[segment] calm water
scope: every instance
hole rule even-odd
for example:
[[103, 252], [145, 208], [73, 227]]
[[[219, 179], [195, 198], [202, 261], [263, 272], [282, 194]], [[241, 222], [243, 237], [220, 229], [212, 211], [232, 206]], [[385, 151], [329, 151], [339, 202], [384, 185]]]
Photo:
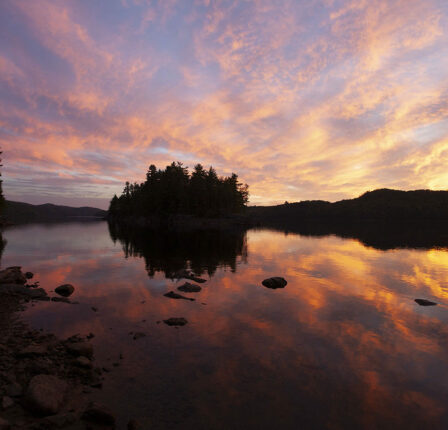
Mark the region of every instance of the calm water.
[[[107, 403], [116, 411], [121, 429], [130, 418], [136, 418], [144, 428], [215, 429], [282, 429], [315, 428], [345, 429], [448, 428], [448, 251], [441, 249], [395, 249], [386, 251], [364, 246], [356, 240], [333, 236], [309, 237], [265, 230], [234, 233], [219, 232], [178, 234], [109, 231], [106, 222], [96, 223], [22, 226], [7, 230], [4, 235], [8, 242], [2, 260], [2, 266], [19, 265], [35, 273], [42, 286], [49, 290], [63, 283], [72, 283], [77, 288], [72, 298], [81, 304], [39, 303], [25, 311], [26, 318], [35, 326], [63, 336], [93, 332], [97, 365], [110, 368], [103, 389], [92, 396]], [[207, 279], [195, 302], [169, 299], [162, 295], [185, 282], [170, 278], [173, 272], [188, 266]], [[270, 290], [261, 286], [261, 281], [268, 276], [283, 276], [289, 281], [285, 289]], [[171, 317], [186, 317], [188, 324], [178, 329], [156, 322]], [[419, 307], [414, 298], [432, 299], [440, 304], [435, 307]], [[130, 332], [144, 332], [147, 336], [134, 341]]]

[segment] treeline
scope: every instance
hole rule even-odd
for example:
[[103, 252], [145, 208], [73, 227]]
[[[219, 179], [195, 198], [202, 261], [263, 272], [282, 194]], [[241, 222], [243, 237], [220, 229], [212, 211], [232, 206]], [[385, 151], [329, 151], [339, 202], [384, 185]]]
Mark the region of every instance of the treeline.
[[296, 203], [286, 203], [282, 205], [267, 207], [252, 207], [249, 212], [252, 217], [263, 222], [267, 221], [284, 222], [311, 220], [353, 220], [393, 220], [397, 221], [406, 220], [448, 220], [448, 191], [417, 190], [413, 191], [406, 191], [386, 189], [379, 189], [367, 192], [357, 198], [344, 200], [332, 203], [324, 201], [304, 201]]
[[236, 174], [226, 177], [218, 177], [216, 171], [211, 167], [207, 170], [200, 164], [195, 165], [192, 174], [179, 162], [173, 162], [163, 170], [157, 169], [155, 165], [150, 166], [146, 175], [146, 181], [140, 184], [127, 182], [122, 193], [118, 198], [115, 194], [110, 203], [109, 216], [115, 218], [130, 216], [142, 216], [146, 217], [154, 215], [160, 216], [178, 214], [185, 214], [203, 217], [216, 217], [240, 212], [245, 208], [248, 201], [248, 185], [240, 183]]

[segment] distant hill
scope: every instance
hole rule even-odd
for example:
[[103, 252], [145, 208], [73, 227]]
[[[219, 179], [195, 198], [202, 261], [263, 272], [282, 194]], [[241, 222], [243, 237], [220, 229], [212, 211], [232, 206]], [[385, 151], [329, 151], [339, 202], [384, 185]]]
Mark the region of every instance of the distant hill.
[[413, 191], [403, 191], [388, 189], [379, 189], [364, 193], [359, 197], [331, 203], [326, 201], [304, 201], [296, 203], [286, 203], [282, 205], [262, 207], [250, 207], [247, 212], [251, 218], [259, 222], [277, 223], [301, 221], [325, 221], [352, 222], [358, 220], [382, 220], [387, 221], [392, 220], [396, 221], [409, 220], [448, 220], [448, 191], [417, 190]]
[[107, 215], [107, 211], [91, 207], [81, 207], [77, 208], [73, 207], [50, 204], [34, 205], [22, 202], [6, 201], [3, 216], [7, 222], [18, 223], [43, 221], [59, 221], [77, 218], [103, 218]]

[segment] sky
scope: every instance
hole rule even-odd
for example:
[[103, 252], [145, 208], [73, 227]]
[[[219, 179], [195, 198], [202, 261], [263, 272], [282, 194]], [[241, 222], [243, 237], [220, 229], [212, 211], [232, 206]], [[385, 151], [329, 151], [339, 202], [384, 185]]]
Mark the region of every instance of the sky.
[[0, 0], [0, 146], [3, 151], [3, 188], [7, 199], [27, 202], [97, 206], [105, 209], [114, 193], [121, 194], [125, 180], [143, 182], [149, 164], [162, 168], [176, 160], [192, 169], [196, 163], [214, 167], [219, 175], [238, 174], [241, 181], [250, 185], [250, 205], [261, 205], [315, 199], [336, 200], [355, 197], [375, 188], [418, 189], [448, 189], [448, 1], [444, 0], [100, 0]]

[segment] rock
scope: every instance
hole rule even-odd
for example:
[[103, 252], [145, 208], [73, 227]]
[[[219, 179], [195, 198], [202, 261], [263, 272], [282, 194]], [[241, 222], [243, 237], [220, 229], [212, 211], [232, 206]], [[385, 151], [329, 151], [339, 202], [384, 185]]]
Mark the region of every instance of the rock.
[[415, 299], [415, 302], [421, 306], [436, 306], [437, 304], [437, 303], [424, 299]]
[[169, 292], [163, 295], [166, 297], [174, 299], [183, 299], [185, 300], [194, 301], [195, 299], [183, 296], [179, 294], [172, 291]]
[[109, 409], [104, 406], [97, 403], [91, 403], [82, 415], [82, 419], [90, 423], [101, 425], [107, 425], [111, 426], [115, 424], [115, 418]]
[[138, 430], [140, 427], [137, 421], [133, 419], [129, 421], [127, 425], [127, 430]]
[[62, 296], [67, 297], [68, 297], [73, 294], [74, 290], [74, 289], [73, 285], [69, 284], [65, 284], [58, 286], [55, 290], [56, 293]]
[[86, 357], [90, 359], [93, 357], [93, 346], [88, 342], [81, 341], [83, 342], [69, 343], [67, 344], [67, 348], [70, 353], [76, 356], [81, 356]]
[[53, 297], [52, 296], [51, 301], [56, 302], [58, 302], [71, 303], [69, 299], [65, 297]]
[[185, 282], [184, 284], [178, 287], [178, 290], [184, 292], [189, 293], [200, 292], [202, 288], [198, 285], [192, 284], [188, 282]]
[[53, 415], [57, 413], [63, 404], [65, 395], [67, 388], [67, 383], [55, 376], [42, 374], [33, 377], [30, 382], [26, 394], [26, 401], [30, 408], [37, 414], [46, 416], [47, 415]]
[[140, 339], [141, 338], [146, 337], [146, 334], [141, 332], [136, 332], [133, 337], [134, 340]]
[[78, 358], [77, 356], [76, 363], [77, 365], [83, 368], [91, 369], [93, 367], [92, 363], [88, 358], [83, 356], [79, 356]]
[[11, 397], [5, 396], [4, 396], [2, 400], [2, 408], [5, 409], [6, 409], [14, 405], [14, 401]]
[[21, 267], [19, 266], [15, 266], [13, 267], [9, 267], [5, 269], [0, 271], [0, 284], [25, 284], [27, 280], [25, 276], [21, 271]]
[[10, 430], [11, 428], [11, 427], [10, 423], [6, 420], [0, 417], [0, 430]]
[[272, 289], [283, 288], [287, 285], [287, 281], [284, 278], [280, 277], [272, 277], [266, 279], [262, 281], [262, 285], [268, 288]]
[[99, 309], [95, 307], [91, 307], [92, 311], [97, 312], [98, 310]]
[[25, 273], [26, 280], [27, 279], [32, 279], [34, 275], [33, 273], [28, 271], [28, 272]]
[[184, 318], [177, 318], [173, 317], [166, 320], [164, 320], [164, 323], [170, 326], [182, 326], [186, 325], [188, 321]]

